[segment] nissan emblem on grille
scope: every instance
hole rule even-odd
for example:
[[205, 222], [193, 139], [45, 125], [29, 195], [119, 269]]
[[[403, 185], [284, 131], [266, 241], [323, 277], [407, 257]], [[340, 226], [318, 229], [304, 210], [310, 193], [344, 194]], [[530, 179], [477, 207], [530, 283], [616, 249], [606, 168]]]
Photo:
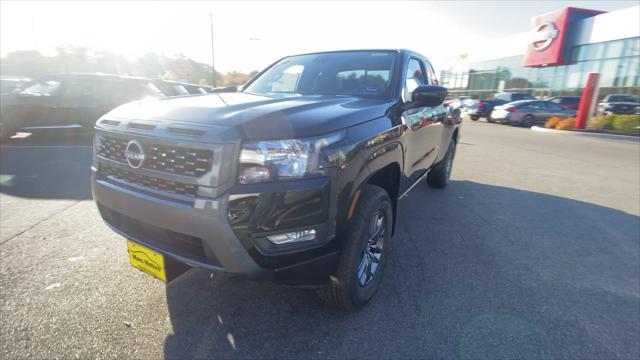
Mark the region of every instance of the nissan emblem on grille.
[[125, 151], [125, 157], [129, 165], [133, 168], [140, 168], [145, 158], [145, 156], [142, 144], [136, 140], [131, 140], [127, 145]]

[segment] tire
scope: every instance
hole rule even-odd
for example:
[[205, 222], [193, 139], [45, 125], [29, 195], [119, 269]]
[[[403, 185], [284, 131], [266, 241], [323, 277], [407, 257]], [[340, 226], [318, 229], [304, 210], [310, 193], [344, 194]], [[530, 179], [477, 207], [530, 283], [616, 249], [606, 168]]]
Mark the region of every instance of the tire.
[[319, 297], [328, 303], [345, 310], [353, 310], [364, 306], [375, 294], [379, 285], [389, 253], [391, 233], [393, 222], [392, 204], [388, 193], [381, 187], [370, 185], [364, 185], [353, 217], [349, 226], [347, 238], [340, 256], [335, 278], [332, 284], [317, 291]]
[[479, 116], [475, 115], [471, 115], [470, 118], [472, 121], [477, 121], [479, 120]]
[[527, 127], [531, 127], [532, 125], [535, 121], [534, 117], [531, 115], [527, 115], [523, 118], [522, 125], [522, 126]]
[[453, 162], [455, 155], [456, 147], [456, 143], [454, 139], [451, 139], [447, 151], [444, 158], [437, 164], [433, 167], [427, 176], [427, 183], [429, 187], [441, 189], [446, 187], [449, 181], [450, 176]]

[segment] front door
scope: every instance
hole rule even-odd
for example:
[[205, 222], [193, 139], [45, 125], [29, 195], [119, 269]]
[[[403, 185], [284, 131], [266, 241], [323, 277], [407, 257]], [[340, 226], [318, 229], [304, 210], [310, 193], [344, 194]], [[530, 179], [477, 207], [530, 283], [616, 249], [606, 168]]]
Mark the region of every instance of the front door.
[[[437, 157], [443, 129], [443, 122], [446, 116], [446, 112], [443, 106], [441, 105], [437, 107], [420, 107], [410, 108], [402, 112], [402, 121], [407, 127], [407, 142], [405, 158], [405, 164], [406, 174], [409, 178], [409, 184], [413, 184], [435, 161]], [[412, 93], [418, 86], [431, 84], [435, 79], [431, 80], [426, 76], [425, 65], [421, 60], [415, 58], [411, 58], [408, 63], [405, 78], [405, 84], [403, 97], [406, 105], [410, 107]]]

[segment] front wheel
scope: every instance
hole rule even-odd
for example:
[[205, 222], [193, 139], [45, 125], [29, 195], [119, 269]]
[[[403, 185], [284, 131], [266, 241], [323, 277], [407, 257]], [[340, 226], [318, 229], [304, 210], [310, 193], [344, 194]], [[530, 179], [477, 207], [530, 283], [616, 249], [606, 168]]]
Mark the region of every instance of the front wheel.
[[389, 251], [393, 218], [392, 207], [390, 197], [384, 189], [374, 185], [363, 185], [355, 213], [350, 223], [345, 245], [341, 253], [337, 270], [332, 284], [324, 288], [318, 290], [318, 295], [326, 302], [347, 310], [352, 310], [363, 306], [373, 297], [378, 288]]
[[479, 116], [475, 115], [471, 115], [470, 118], [472, 121], [477, 121], [479, 120]]
[[453, 161], [455, 156], [456, 147], [456, 143], [454, 139], [451, 139], [447, 151], [444, 158], [437, 164], [433, 167], [427, 176], [427, 183], [429, 187], [436, 188], [445, 188], [448, 184], [451, 173]]

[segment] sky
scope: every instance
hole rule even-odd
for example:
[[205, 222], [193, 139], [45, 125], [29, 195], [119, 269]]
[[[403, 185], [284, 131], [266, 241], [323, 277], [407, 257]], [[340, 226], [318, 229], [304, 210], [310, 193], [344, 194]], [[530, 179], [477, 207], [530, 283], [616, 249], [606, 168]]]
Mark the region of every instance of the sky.
[[638, 1], [431, 1], [409, 2], [362, 1], [348, 2], [329, 1], [323, 2], [264, 1], [206, 2], [143, 1], [139, 2], [109, 1], [63, 2], [11, 1], [1, 0], [0, 5], [0, 55], [17, 50], [37, 50], [47, 55], [54, 55], [58, 45], [87, 46], [96, 50], [108, 50], [134, 59], [148, 52], [162, 53], [169, 56], [181, 53], [200, 62], [211, 63], [211, 42], [210, 13], [213, 13], [215, 67], [220, 72], [260, 70], [285, 55], [317, 51], [371, 48], [407, 48], [423, 54], [431, 60], [437, 71], [458, 55], [488, 39], [504, 37], [529, 30], [530, 17], [568, 6], [610, 11], [637, 5]]

